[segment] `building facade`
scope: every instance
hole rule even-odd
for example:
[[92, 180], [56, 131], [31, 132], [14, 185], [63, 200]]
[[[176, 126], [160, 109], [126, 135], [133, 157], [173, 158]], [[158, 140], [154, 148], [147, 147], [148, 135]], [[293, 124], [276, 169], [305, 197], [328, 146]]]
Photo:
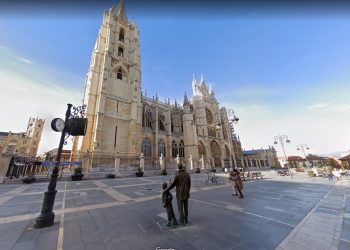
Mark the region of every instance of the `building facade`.
[[279, 161], [277, 155], [275, 148], [273, 146], [269, 146], [269, 148], [267, 149], [248, 150], [244, 150], [243, 153], [243, 157], [242, 161], [243, 163], [243, 167], [248, 168], [256, 168], [267, 167], [280, 168], [281, 166]]
[[15, 133], [11, 132], [0, 132], [0, 155], [3, 154], [13, 155], [27, 157], [36, 157], [44, 125], [45, 120], [37, 118], [33, 118], [31, 117], [28, 122], [27, 128], [26, 132]]
[[190, 101], [185, 93], [182, 105], [168, 101], [161, 102], [157, 97], [150, 98], [142, 95], [141, 90], [141, 81], [139, 32], [135, 22], [127, 19], [124, 1], [121, 1], [117, 7], [113, 7], [104, 13], [103, 20], [91, 57], [90, 67], [86, 79], [84, 99], [88, 121], [87, 134], [81, 138], [75, 138], [72, 150], [72, 160], [75, 156], [90, 155], [92, 166], [113, 166], [116, 156], [125, 159], [125, 164], [132, 164], [133, 159], [139, 158], [142, 153], [145, 158], [146, 164], [155, 164], [161, 155], [168, 166], [182, 161], [186, 166], [190, 157], [196, 166], [215, 167], [235, 167], [235, 154], [233, 142], [231, 125], [225, 107], [219, 107], [213, 90], [207, 86], [202, 76], [199, 81], [193, 76], [192, 85], [193, 95]]

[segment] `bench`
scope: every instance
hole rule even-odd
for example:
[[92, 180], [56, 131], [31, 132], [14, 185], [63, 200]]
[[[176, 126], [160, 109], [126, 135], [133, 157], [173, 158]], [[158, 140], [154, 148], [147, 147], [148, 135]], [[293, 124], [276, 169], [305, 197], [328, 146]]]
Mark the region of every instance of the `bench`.
[[287, 170], [282, 170], [284, 171], [280, 170], [276, 173], [280, 176], [288, 176], [289, 174]]
[[263, 178], [261, 172], [259, 171], [253, 171], [255, 172], [250, 172], [250, 179], [254, 179], [254, 178], [258, 179], [260, 177], [261, 180]]

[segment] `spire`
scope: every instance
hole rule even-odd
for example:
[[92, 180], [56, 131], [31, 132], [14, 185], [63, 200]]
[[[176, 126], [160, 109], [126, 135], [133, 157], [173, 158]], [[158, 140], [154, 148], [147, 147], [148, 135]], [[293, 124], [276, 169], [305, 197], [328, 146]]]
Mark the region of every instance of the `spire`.
[[195, 74], [193, 73], [192, 85], [193, 85], [197, 84], [196, 77], [195, 79]]
[[184, 98], [183, 106], [189, 106], [189, 102], [185, 91]]
[[207, 90], [207, 89], [204, 79], [203, 74], [201, 74], [200, 86], [202, 90], [208, 91]]
[[194, 74], [193, 73], [192, 86], [193, 96], [195, 96], [197, 94], [198, 90], [197, 80], [196, 79]]
[[120, 1], [117, 7], [116, 8], [117, 16], [118, 16], [122, 19], [126, 21], [127, 21], [126, 9], [124, 0], [120, 0]]

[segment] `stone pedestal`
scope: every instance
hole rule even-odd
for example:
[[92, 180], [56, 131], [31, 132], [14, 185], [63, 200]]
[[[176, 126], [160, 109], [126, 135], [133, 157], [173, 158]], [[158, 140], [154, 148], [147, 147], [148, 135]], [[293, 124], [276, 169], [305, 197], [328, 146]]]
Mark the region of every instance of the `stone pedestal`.
[[119, 154], [116, 154], [115, 156], [114, 169], [114, 173], [116, 176], [120, 176], [120, 158]]
[[189, 160], [190, 170], [193, 170], [193, 159], [192, 155], [190, 155]]
[[162, 153], [161, 156], [159, 158], [160, 164], [160, 168], [162, 172], [166, 170], [164, 162], [164, 158]]
[[180, 163], [180, 159], [179, 155], [177, 155], [176, 160], [177, 165], [181, 164]]
[[139, 166], [142, 172], [144, 172], [144, 165], [145, 163], [143, 153], [141, 153], [140, 158], [140, 165]]
[[201, 161], [201, 168], [204, 169], [205, 169], [205, 162], [204, 157], [202, 154]]

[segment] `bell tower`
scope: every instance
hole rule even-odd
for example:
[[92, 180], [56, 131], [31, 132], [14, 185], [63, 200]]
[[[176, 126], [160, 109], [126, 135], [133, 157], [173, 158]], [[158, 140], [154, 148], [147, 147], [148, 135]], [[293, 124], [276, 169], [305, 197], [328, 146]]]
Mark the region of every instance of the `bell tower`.
[[112, 156], [118, 153], [122, 155], [134, 156], [139, 155], [140, 151], [139, 145], [141, 129], [141, 82], [140, 59], [139, 32], [134, 21], [129, 21], [126, 14], [125, 2], [121, 0], [117, 6], [111, 8], [104, 13], [102, 24], [92, 53], [89, 70], [86, 78], [84, 98], [83, 102], [86, 106], [86, 115], [88, 119], [88, 126], [86, 134], [83, 138], [81, 143], [80, 154], [90, 152], [94, 155], [103, 157]]

